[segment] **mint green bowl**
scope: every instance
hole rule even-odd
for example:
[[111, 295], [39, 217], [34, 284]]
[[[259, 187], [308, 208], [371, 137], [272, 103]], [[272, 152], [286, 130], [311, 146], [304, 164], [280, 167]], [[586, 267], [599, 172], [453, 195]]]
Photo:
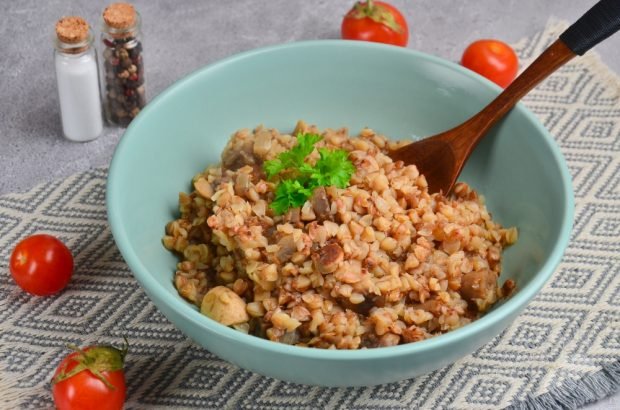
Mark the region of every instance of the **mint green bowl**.
[[499, 87], [451, 62], [406, 49], [364, 42], [318, 41], [290, 44], [247, 52], [211, 65], [179, 81], [151, 102], [127, 129], [112, 159], [107, 186], [107, 208], [113, 235], [121, 253], [149, 297], [165, 316], [189, 337], [218, 356], [241, 367], [268, 376], [292, 382], [329, 386], [356, 386], [380, 384], [414, 377], [447, 365], [468, 354], [501, 333], [537, 294], [559, 263], [568, 241], [574, 213], [571, 179], [564, 160], [551, 136], [528, 109], [519, 104], [488, 136], [475, 151], [461, 177], [485, 195], [488, 207], [501, 224], [520, 228], [519, 242], [504, 253], [502, 279], [515, 278], [519, 290], [508, 300], [472, 324], [433, 339], [401, 346], [352, 351], [324, 350], [283, 345], [241, 333], [209, 319], [178, 295], [171, 281], [177, 259], [160, 244], [166, 222], [177, 217], [177, 192], [189, 190], [191, 177], [216, 161], [229, 137], [235, 130], [263, 125], [290, 132], [299, 118], [323, 128], [347, 126], [354, 134], [366, 125], [393, 138], [431, 135], [462, 122], [498, 94]]

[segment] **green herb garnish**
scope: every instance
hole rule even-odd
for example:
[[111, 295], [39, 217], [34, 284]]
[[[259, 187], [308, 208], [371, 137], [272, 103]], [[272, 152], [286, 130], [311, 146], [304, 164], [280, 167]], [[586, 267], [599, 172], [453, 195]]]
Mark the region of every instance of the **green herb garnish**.
[[285, 213], [288, 209], [302, 206], [312, 195], [314, 189], [320, 186], [335, 186], [339, 188], [346, 188], [355, 170], [353, 163], [349, 160], [347, 151], [339, 149], [318, 148], [319, 158], [314, 165], [307, 162], [307, 158], [314, 150], [314, 145], [323, 138], [316, 134], [305, 133], [297, 135], [297, 144], [290, 150], [280, 153], [276, 159], [264, 162], [263, 167], [269, 180], [278, 179], [279, 181], [276, 187], [275, 198], [270, 206], [277, 215]]

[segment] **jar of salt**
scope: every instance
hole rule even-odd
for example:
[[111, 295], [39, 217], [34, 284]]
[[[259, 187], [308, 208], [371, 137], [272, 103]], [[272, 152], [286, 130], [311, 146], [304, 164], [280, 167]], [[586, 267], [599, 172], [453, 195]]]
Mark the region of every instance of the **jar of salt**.
[[107, 119], [110, 123], [123, 126], [127, 126], [139, 113], [146, 103], [142, 39], [140, 15], [130, 3], [113, 3], [104, 10], [101, 37], [102, 42], [103, 70], [102, 92], [104, 97], [104, 111]]
[[96, 54], [92, 46], [93, 42], [93, 36], [89, 26], [83, 18], [75, 16], [61, 18], [56, 24], [55, 28], [56, 34], [54, 58], [63, 133], [67, 139], [78, 142], [93, 140], [101, 134], [103, 123], [102, 119]]

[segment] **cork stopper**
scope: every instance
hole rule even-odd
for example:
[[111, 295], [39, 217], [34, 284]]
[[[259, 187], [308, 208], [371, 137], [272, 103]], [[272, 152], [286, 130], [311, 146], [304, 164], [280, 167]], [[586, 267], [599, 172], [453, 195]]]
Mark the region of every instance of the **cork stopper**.
[[89, 35], [89, 25], [84, 19], [78, 16], [62, 17], [56, 24], [55, 28], [57, 37], [61, 42], [71, 44], [77, 44], [86, 41]]
[[104, 10], [103, 15], [103, 20], [107, 26], [117, 29], [127, 29], [133, 27], [136, 23], [136, 11], [132, 4], [124, 3], [113, 3]]

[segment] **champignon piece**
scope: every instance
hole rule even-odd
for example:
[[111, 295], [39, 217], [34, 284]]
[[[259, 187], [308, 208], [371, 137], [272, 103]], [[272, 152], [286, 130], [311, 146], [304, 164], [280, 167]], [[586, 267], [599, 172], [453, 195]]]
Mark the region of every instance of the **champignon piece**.
[[311, 202], [315, 215], [318, 220], [324, 220], [330, 217], [330, 204], [328, 200], [326, 192], [324, 187], [319, 187], [315, 189], [311, 198]]
[[202, 301], [201, 308], [201, 312], [212, 319], [217, 321], [222, 324], [228, 326], [246, 322], [250, 319], [246, 311], [246, 304], [243, 299], [230, 289], [224, 286], [217, 286], [207, 292]]
[[264, 235], [270, 242], [276, 236], [277, 232], [277, 228], [273, 225], [271, 226], [263, 227], [264, 231]]
[[487, 269], [483, 269], [469, 272], [463, 275], [461, 282], [461, 294], [465, 300], [476, 303], [480, 309], [481, 305], [479, 302], [488, 302], [493, 303], [496, 298], [497, 277], [495, 273]]
[[251, 166], [257, 163], [257, 161], [252, 152], [253, 147], [251, 142], [243, 145], [242, 149], [227, 149], [223, 152], [222, 157], [222, 168], [229, 170], [234, 171], [244, 166], [249, 165]]
[[314, 254], [314, 258], [315, 264], [318, 270], [323, 274], [333, 273], [343, 261], [344, 255], [343, 249], [336, 243], [331, 243], [320, 248], [318, 252]]
[[237, 176], [236, 181], [235, 179], [234, 189], [237, 195], [245, 196], [249, 190], [251, 182], [251, 175], [244, 172], [240, 172]]
[[295, 227], [300, 227], [304, 225], [301, 221], [300, 208], [292, 208], [287, 211], [287, 212], [283, 217], [283, 221], [289, 223]]
[[293, 237], [293, 235], [286, 235], [279, 240], [277, 244], [279, 248], [276, 254], [276, 259], [277, 257], [278, 262], [283, 263], [288, 262], [293, 255], [297, 251], [297, 246]]

